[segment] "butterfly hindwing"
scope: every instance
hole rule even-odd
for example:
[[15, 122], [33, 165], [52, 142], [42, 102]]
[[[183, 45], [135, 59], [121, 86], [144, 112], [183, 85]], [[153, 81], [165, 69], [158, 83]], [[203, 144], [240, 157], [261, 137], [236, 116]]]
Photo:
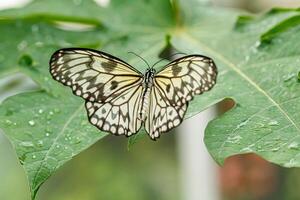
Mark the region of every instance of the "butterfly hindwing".
[[156, 138], [160, 137], [160, 134], [168, 131], [178, 126], [183, 120], [186, 110], [188, 106], [188, 103], [187, 103], [180, 105], [173, 106], [169, 105], [168, 100], [162, 94], [156, 86], [154, 85], [151, 92], [150, 97], [150, 102], [148, 116], [145, 122], [145, 128], [151, 138], [155, 140]]
[[89, 49], [71, 48], [59, 50], [53, 54], [50, 60], [50, 71], [54, 79], [72, 88], [74, 94], [83, 97], [85, 100], [93, 102], [108, 102], [110, 99], [120, 95], [126, 90], [128, 86], [136, 83], [142, 81], [142, 74], [125, 62], [115, 57], [99, 51]]
[[111, 99], [110, 101], [102, 103], [100, 102], [92, 102], [86, 101], [86, 107], [88, 114], [89, 120], [93, 125], [97, 127], [101, 130], [109, 132], [116, 135], [120, 135], [125, 134], [123, 135], [129, 136], [135, 134], [140, 129], [142, 122], [137, 119], [138, 113], [141, 105], [139, 104], [142, 92], [142, 88], [141, 84], [136, 84], [129, 87], [120, 95]]
[[216, 65], [214, 64], [213, 60], [207, 57], [199, 55], [190, 55], [178, 59], [170, 63], [155, 76], [155, 84], [163, 95], [167, 100], [166, 102], [173, 106], [178, 105], [182, 105], [191, 100], [194, 96], [202, 93], [211, 89], [214, 85], [216, 83], [217, 71]]

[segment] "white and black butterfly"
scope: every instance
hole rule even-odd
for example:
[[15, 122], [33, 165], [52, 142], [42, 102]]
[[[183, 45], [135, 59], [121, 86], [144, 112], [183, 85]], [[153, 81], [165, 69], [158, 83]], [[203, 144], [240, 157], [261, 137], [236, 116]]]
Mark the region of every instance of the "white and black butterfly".
[[80, 48], [67, 48], [56, 51], [52, 56], [50, 62], [50, 71], [54, 79], [72, 88], [74, 94], [84, 98], [88, 116], [90, 122], [101, 130], [117, 135], [123, 135], [130, 136], [138, 132], [143, 124], [150, 137], [154, 140], [159, 137], [162, 133], [167, 132], [178, 125], [182, 122], [189, 103], [195, 96], [211, 89], [216, 84], [217, 69], [212, 59], [201, 55], [188, 55], [175, 60], [166, 65], [163, 69], [157, 72], [153, 67], [147, 69], [145, 73], [143, 74], [122, 60], [106, 53], [90, 49]]

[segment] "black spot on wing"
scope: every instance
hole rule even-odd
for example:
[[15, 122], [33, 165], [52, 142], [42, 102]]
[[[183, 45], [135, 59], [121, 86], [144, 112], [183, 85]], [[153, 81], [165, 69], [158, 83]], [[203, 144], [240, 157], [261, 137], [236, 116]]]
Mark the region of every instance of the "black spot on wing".
[[113, 81], [112, 80], [110, 89], [113, 90], [117, 88], [118, 86], [118, 82], [117, 81]]
[[176, 76], [181, 72], [182, 68], [183, 67], [181, 67], [176, 64], [175, 63], [172, 67], [172, 72], [173, 76]]
[[171, 92], [170, 91], [171, 85], [169, 84], [167, 84], [166, 89], [167, 93]]
[[110, 60], [106, 61], [108, 62], [102, 62], [101, 65], [106, 72], [110, 72], [114, 70], [116, 68], [117, 64], [118, 63]]

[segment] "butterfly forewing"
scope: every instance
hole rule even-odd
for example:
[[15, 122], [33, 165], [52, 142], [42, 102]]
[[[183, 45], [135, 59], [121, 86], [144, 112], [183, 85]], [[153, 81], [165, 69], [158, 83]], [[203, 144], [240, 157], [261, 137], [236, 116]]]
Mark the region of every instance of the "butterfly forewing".
[[217, 73], [217, 69], [212, 59], [204, 56], [198, 55], [190, 55], [178, 59], [172, 62], [159, 72], [157, 74], [155, 78], [155, 86], [159, 89], [166, 101], [170, 105], [181, 105], [193, 99], [194, 95], [200, 94], [211, 89], [216, 82]]
[[102, 52], [88, 49], [61, 49], [54, 53], [50, 61], [50, 71], [54, 79], [72, 88], [74, 94], [80, 96], [89, 101], [96, 102], [107, 102], [110, 98], [118, 96], [126, 90], [128, 86], [136, 83], [142, 81], [142, 74], [123, 61], [119, 59]]

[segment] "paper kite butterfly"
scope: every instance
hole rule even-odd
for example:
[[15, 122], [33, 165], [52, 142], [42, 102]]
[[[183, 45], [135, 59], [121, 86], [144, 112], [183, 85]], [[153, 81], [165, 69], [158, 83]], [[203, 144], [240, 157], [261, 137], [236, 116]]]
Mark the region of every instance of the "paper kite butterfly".
[[99, 129], [117, 135], [123, 135], [130, 136], [138, 132], [142, 124], [153, 141], [163, 133], [167, 132], [181, 123], [188, 107], [188, 103], [192, 100], [194, 96], [209, 90], [215, 85], [217, 76], [217, 69], [212, 59], [201, 55], [188, 55], [175, 60], [166, 65], [162, 70], [156, 71], [153, 67], [149, 67], [144, 74], [140, 72], [127, 63], [120, 59], [106, 53], [90, 49], [80, 48], [67, 48], [56, 51], [52, 56], [50, 62], [50, 71], [54, 79], [72, 88], [74, 94], [82, 97], [85, 101], [89, 122]]

